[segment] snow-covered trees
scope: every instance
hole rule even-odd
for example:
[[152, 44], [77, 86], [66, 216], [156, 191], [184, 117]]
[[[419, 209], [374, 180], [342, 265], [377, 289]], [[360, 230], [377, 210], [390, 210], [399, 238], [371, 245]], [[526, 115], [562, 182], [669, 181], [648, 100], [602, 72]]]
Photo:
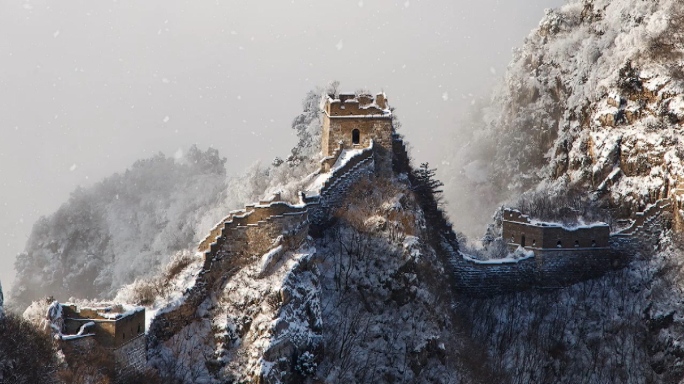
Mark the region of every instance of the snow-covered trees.
[[[451, 212], [458, 227], [473, 228], [473, 221], [483, 223], [481, 212], [494, 209], [503, 202], [515, 200], [520, 193], [536, 188], [539, 183], [557, 187], [578, 185], [587, 190], [601, 189], [603, 198], [624, 207], [624, 214], [632, 213], [659, 198], [660, 191], [666, 189], [670, 175], [681, 173], [683, 149], [679, 131], [684, 117], [681, 100], [684, 81], [681, 68], [684, 3], [674, 0], [641, 1], [637, 0], [575, 0], [556, 10], [549, 10], [535, 30], [530, 34], [521, 48], [515, 52], [504, 81], [494, 93], [491, 102], [474, 113], [474, 118], [463, 123], [459, 133], [469, 132], [457, 140], [466, 144], [454, 152], [446, 181]], [[612, 174], [618, 167], [624, 172]]]
[[137, 276], [154, 271], [176, 252], [193, 246], [205, 233], [207, 228], [217, 220], [212, 209], [225, 204], [226, 189], [224, 161], [215, 149], [201, 150], [193, 146], [182, 159], [168, 158], [161, 154], [137, 162], [122, 174], [116, 174], [87, 189], [80, 188], [73, 192], [69, 200], [52, 215], [42, 218], [35, 223], [24, 253], [18, 256], [15, 266], [17, 270], [17, 282], [14, 289], [15, 302], [20, 306], [42, 296], [51, 295], [59, 299], [66, 299], [72, 296], [87, 298], [107, 298], [122, 285], [133, 281]]
[[424, 196], [425, 198], [434, 200], [437, 204], [440, 202], [443, 191], [441, 188], [444, 184], [436, 178], [436, 169], [430, 168], [428, 163], [421, 163], [420, 167], [413, 172], [415, 183], [412, 190], [420, 196]]

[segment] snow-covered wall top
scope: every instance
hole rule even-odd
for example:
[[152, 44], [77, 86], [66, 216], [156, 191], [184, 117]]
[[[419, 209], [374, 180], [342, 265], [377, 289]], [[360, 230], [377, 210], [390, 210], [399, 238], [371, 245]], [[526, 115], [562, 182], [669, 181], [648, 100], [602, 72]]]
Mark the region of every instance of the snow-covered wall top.
[[359, 118], [368, 116], [373, 118], [384, 117], [391, 118], [391, 111], [389, 107], [388, 100], [384, 93], [379, 93], [374, 97], [368, 94], [362, 94], [358, 95], [351, 93], [341, 93], [338, 98], [334, 98], [328, 95], [326, 99], [323, 109], [327, 116], [332, 118], [339, 117], [352, 117]]

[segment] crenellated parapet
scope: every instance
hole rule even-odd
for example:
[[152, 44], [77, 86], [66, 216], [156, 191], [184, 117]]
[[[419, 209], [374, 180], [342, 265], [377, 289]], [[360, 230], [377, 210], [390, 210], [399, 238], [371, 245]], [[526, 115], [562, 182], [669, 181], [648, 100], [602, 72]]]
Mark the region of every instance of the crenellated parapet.
[[374, 118], [391, 119], [391, 111], [389, 108], [388, 101], [384, 93], [379, 93], [374, 97], [369, 94], [342, 93], [336, 98], [328, 96], [324, 108], [324, 112], [328, 117], [335, 118]]

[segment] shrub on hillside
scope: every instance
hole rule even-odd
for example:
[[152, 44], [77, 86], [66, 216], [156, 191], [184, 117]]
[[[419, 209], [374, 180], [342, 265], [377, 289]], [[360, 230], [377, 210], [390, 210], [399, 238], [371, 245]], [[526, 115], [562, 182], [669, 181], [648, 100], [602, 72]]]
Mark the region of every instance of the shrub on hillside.
[[27, 383], [56, 383], [55, 376], [58, 364], [54, 351], [52, 341], [49, 334], [38, 330], [31, 322], [9, 312], [0, 322], [0, 383], [14, 383], [18, 384]]

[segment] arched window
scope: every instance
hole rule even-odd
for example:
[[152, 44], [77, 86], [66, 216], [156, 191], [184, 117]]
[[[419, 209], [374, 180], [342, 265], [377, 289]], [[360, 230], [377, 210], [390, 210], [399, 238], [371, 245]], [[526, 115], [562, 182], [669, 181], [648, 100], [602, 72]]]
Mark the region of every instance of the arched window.
[[561, 240], [558, 240], [557, 243], [557, 248], [562, 248], [562, 244]]
[[125, 340], [125, 331], [122, 335], [122, 339]]
[[591, 246], [594, 247], [596, 247], [597, 246], [595, 240], [592, 240]]
[[359, 144], [360, 142], [360, 132], [358, 129], [354, 129], [352, 132], [352, 143], [355, 144]]
[[536, 239], [533, 239], [532, 246], [535, 247], [536, 247]]
[[521, 238], [521, 244], [520, 242], [521, 247], [525, 247], [526, 243], [525, 235], [522, 235]]
[[138, 324], [137, 331], [138, 334], [141, 333], [141, 324]]
[[580, 247], [579, 241], [577, 240], [575, 240], [574, 248], [575, 247], [577, 248]]

